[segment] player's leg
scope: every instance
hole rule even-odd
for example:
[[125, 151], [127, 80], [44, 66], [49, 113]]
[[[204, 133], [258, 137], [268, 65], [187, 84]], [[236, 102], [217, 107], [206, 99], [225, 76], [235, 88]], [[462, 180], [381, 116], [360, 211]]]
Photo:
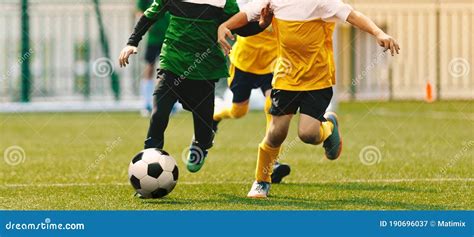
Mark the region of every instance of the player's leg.
[[212, 128], [215, 97], [215, 83], [218, 80], [212, 81], [199, 81], [187, 80], [184, 86], [186, 89], [182, 90], [187, 94], [183, 100], [185, 104], [184, 107], [192, 112], [194, 125], [194, 136], [187, 159], [187, 169], [191, 172], [198, 172], [203, 166], [208, 153], [208, 150], [213, 146], [214, 132]]
[[174, 82], [175, 78], [173, 75], [161, 69], [158, 73], [158, 77], [161, 78], [158, 84], [154, 93], [154, 102], [152, 115], [150, 120], [150, 124], [147, 136], [145, 143], [145, 149], [150, 148], [158, 148], [162, 149], [164, 145], [164, 133], [167, 127], [169, 120], [169, 116], [173, 107], [177, 100], [177, 92], [179, 88], [175, 86]]
[[229, 87], [233, 94], [232, 104], [230, 106], [222, 108], [221, 110], [215, 112], [213, 117], [214, 121], [213, 126], [214, 131], [217, 131], [219, 122], [225, 119], [236, 119], [244, 117], [248, 113], [249, 109], [249, 100], [252, 90], [252, 86], [253, 74], [247, 73], [240, 70], [234, 66], [230, 65]]
[[218, 129], [218, 125], [222, 120], [227, 119], [236, 119], [244, 117], [248, 112], [249, 110], [249, 101], [248, 99], [242, 102], [233, 102], [230, 106], [223, 108], [215, 113], [213, 117], [213, 129], [216, 133]]
[[153, 45], [148, 45], [146, 50], [145, 57], [146, 64], [143, 73], [143, 77], [141, 81], [141, 95], [143, 99], [143, 108], [141, 112], [142, 116], [147, 117], [151, 113], [153, 104], [153, 94], [155, 87], [154, 74], [155, 66], [155, 62], [161, 50], [161, 47]]
[[[267, 131], [269, 127], [271, 122], [271, 117], [270, 110], [272, 102], [271, 95], [271, 82], [272, 78], [270, 76], [269, 78], [265, 80], [264, 84], [260, 87], [265, 97], [264, 111], [266, 118], [266, 129]], [[291, 170], [291, 167], [287, 164], [276, 161], [273, 167], [273, 173], [272, 171], [271, 179], [272, 183], [281, 183], [282, 179], [290, 174]]]
[[268, 196], [270, 187], [272, 180], [273, 167], [278, 157], [282, 143], [283, 143], [287, 136], [290, 123], [293, 115], [289, 115], [273, 116], [269, 128], [263, 141], [259, 144], [258, 153], [258, 157], [255, 177], [256, 180], [247, 196], [251, 198], [264, 198]]
[[301, 113], [298, 128], [298, 135], [301, 140], [302, 141], [307, 144], [318, 145], [322, 143], [331, 133], [333, 126], [331, 122], [324, 121], [323, 122], [309, 115]]
[[271, 181], [271, 176], [273, 172], [273, 167], [278, 157], [280, 150], [280, 148], [287, 136], [289, 127], [292, 117], [298, 110], [300, 102], [300, 92], [295, 92], [280, 90], [272, 90], [271, 95], [272, 101], [272, 105], [270, 109], [270, 114], [272, 115], [270, 125], [266, 133], [264, 140], [259, 145], [257, 166], [256, 171], [256, 180], [247, 196], [253, 198], [264, 198], [268, 196]]
[[342, 140], [339, 131], [337, 117], [334, 113], [327, 113], [325, 112], [332, 98], [332, 88], [305, 92], [302, 101], [300, 111], [301, 114], [299, 124], [298, 135], [302, 141], [308, 144], [318, 145], [324, 142], [325, 153], [327, 158], [333, 160], [339, 158], [342, 147]]
[[270, 124], [271, 118], [270, 110], [272, 103], [271, 93], [272, 89], [272, 83], [273, 75], [272, 73], [264, 75], [260, 75], [259, 78], [257, 86], [260, 88], [262, 92], [265, 97], [264, 111], [266, 118], [266, 130], [268, 130]]

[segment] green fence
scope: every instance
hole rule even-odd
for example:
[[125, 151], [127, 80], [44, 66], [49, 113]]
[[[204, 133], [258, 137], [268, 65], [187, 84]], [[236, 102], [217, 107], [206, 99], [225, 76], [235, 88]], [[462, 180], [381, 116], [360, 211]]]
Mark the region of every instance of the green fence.
[[[133, 60], [131, 66], [125, 70], [118, 68], [116, 58], [133, 28], [135, 17], [133, 0], [101, 0], [99, 11], [102, 15], [100, 22], [94, 3], [98, 0], [29, 0], [28, 15], [21, 14], [23, 0], [1, 0], [0, 5], [0, 86], [0, 102], [25, 101], [72, 101], [96, 100], [111, 101], [119, 98], [123, 100], [138, 100], [138, 90], [141, 73], [143, 50]], [[339, 25], [335, 42], [337, 66], [338, 94], [339, 99], [385, 100], [396, 99], [424, 99], [427, 86], [432, 86], [435, 98], [450, 99], [474, 99], [474, 77], [471, 68], [474, 62], [474, 2], [470, 0], [422, 0], [418, 1], [404, 0], [383, 1], [371, 0], [347, 0], [357, 9], [367, 14], [390, 33], [397, 37], [402, 47], [402, 54], [392, 58], [382, 52], [375, 43], [373, 37], [344, 25]], [[29, 24], [21, 24], [25, 17], [29, 17]], [[20, 32], [29, 32], [24, 38]], [[25, 65], [30, 62], [29, 72]]]
[[[0, 57], [0, 101], [16, 101], [81, 100], [96, 99], [111, 100], [120, 98], [131, 99], [136, 99], [138, 95], [138, 84], [140, 76], [139, 58], [135, 57], [131, 68], [127, 70], [120, 70], [117, 66], [116, 59], [120, 50], [125, 43], [132, 29], [135, 20], [134, 13], [134, 5], [132, 1], [116, 0], [106, 0], [100, 1], [100, 8], [96, 8], [95, 0], [56, 1], [52, 0], [28, 0], [28, 10], [24, 0], [19, 1], [1, 1], [0, 6], [0, 49], [3, 53]], [[101, 19], [97, 16], [99, 11], [102, 15]], [[23, 10], [29, 14], [22, 14]], [[103, 27], [98, 23], [103, 22]]]

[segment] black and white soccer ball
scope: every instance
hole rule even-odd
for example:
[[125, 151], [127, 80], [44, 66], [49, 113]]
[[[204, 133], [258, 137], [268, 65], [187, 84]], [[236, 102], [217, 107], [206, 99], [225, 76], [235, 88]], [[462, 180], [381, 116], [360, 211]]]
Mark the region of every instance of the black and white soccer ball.
[[147, 149], [138, 153], [132, 160], [129, 166], [128, 175], [129, 173], [129, 179], [133, 187], [142, 198], [162, 198], [171, 192], [175, 187], [177, 183], [179, 175], [178, 167], [175, 160], [165, 151], [158, 149]]

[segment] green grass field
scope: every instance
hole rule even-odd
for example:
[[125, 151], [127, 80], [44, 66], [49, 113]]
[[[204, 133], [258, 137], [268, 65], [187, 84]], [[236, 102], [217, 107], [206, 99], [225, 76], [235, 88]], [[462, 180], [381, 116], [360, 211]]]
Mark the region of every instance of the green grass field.
[[442, 102], [431, 104], [412, 102], [372, 103], [344, 103], [340, 105], [340, 116], [344, 145], [342, 157], [337, 161], [330, 161], [323, 158], [323, 148], [303, 144], [296, 136], [296, 119], [293, 123], [280, 160], [292, 165], [292, 173], [282, 184], [273, 186], [270, 199], [264, 200], [251, 200], [244, 197], [252, 184], [256, 160], [257, 144], [263, 139], [265, 118], [261, 112], [253, 112], [243, 119], [222, 122], [216, 142], [202, 171], [196, 175], [187, 172], [181, 157], [184, 149], [188, 147], [192, 134], [192, 120], [189, 113], [181, 113], [173, 117], [167, 131], [167, 143], [164, 148], [179, 162], [180, 177], [177, 187], [168, 197], [158, 200], [143, 200], [133, 197], [133, 191], [127, 180], [127, 170], [130, 160], [142, 147], [148, 121], [134, 113], [100, 113], [82, 114], [72, 113], [44, 114], [0, 114], [0, 152], [11, 151], [19, 147], [24, 150], [25, 156], [21, 163], [11, 166], [6, 161], [16, 163], [15, 157], [5, 154], [0, 163], [0, 209], [17, 210], [42, 209], [68, 210], [72, 209], [101, 210], [129, 209], [218, 210], [280, 210], [313, 209], [374, 210], [397, 209], [419, 210], [474, 209], [473, 185], [474, 107], [472, 102]]

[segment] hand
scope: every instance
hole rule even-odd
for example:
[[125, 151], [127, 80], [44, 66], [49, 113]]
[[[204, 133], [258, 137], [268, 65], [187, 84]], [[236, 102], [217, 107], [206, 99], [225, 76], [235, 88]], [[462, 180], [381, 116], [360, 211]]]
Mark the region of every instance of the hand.
[[221, 46], [224, 51], [225, 55], [228, 55], [230, 52], [232, 48], [232, 47], [227, 40], [228, 38], [232, 40], [235, 40], [235, 38], [230, 30], [223, 24], [219, 26], [218, 31], [218, 42]]
[[271, 7], [270, 3], [268, 3], [265, 8], [262, 9], [259, 21], [259, 24], [262, 29], [266, 29], [272, 22], [274, 15], [273, 10]]
[[380, 33], [376, 35], [377, 42], [381, 47], [385, 48], [384, 52], [388, 50], [390, 50], [392, 56], [395, 56], [395, 52], [397, 54], [399, 54], [400, 48], [398, 42], [393, 38], [389, 35], [383, 32]]
[[120, 67], [125, 67], [129, 64], [129, 60], [130, 55], [135, 54], [137, 54], [138, 50], [137, 47], [129, 45], [122, 49], [122, 50], [119, 57], [119, 63]]

